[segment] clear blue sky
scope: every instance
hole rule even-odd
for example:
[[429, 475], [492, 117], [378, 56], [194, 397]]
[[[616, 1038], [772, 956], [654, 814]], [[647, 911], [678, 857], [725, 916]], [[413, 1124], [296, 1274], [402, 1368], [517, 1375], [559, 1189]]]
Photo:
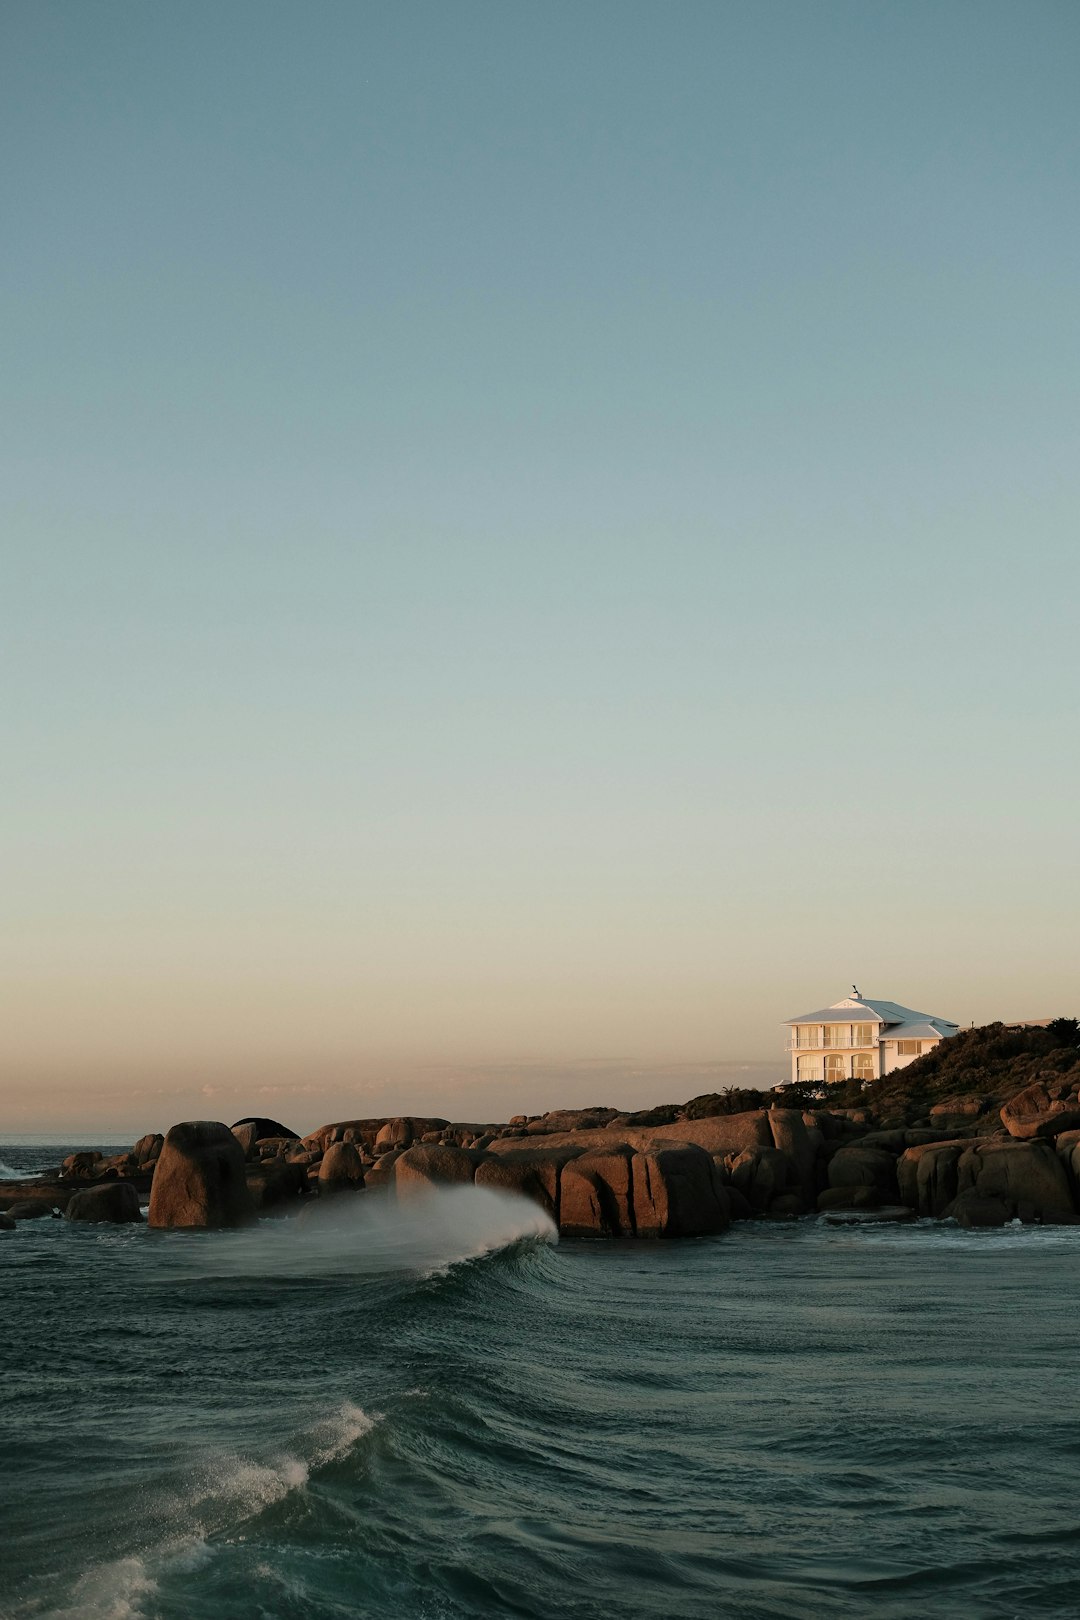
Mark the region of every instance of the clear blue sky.
[[575, 1099], [642, 1103], [693, 1092], [714, 1063], [779, 1074], [780, 1019], [859, 987], [958, 1020], [1078, 1013], [1078, 378], [1080, 9], [1070, 2], [406, 4], [7, 0], [0, 23], [2, 393], [0, 658], [4, 770], [0, 1126], [159, 1125], [195, 1112], [281, 1111], [298, 1125], [400, 1106], [488, 1116]]

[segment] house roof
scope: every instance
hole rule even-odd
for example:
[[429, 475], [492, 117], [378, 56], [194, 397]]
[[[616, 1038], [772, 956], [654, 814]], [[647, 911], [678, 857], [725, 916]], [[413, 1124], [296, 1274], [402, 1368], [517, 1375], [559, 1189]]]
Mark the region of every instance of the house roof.
[[954, 1034], [958, 1026], [936, 1018], [929, 1018], [919, 1022], [905, 1023], [894, 1026], [888, 1026], [882, 1038], [889, 1041], [900, 1039], [936, 1040]]
[[891, 1026], [911, 1026], [934, 1025], [933, 1035], [952, 1034], [959, 1027], [952, 1022], [885, 1000], [849, 997], [829, 1006], [783, 1021], [787, 1025], [807, 1023], [850, 1022], [874, 1023], [889, 1028], [890, 1038], [895, 1032]]

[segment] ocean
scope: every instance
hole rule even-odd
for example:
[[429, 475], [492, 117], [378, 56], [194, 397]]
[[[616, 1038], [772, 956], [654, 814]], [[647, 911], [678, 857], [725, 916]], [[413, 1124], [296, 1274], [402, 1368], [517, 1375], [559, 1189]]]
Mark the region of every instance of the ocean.
[[[966, 1232], [941, 1223], [839, 1229], [818, 1221], [742, 1224], [721, 1237], [680, 1243], [558, 1243], [544, 1214], [526, 1202], [468, 1186], [398, 1211], [362, 1194], [333, 1224], [269, 1221], [242, 1233], [184, 1234], [39, 1220], [0, 1237], [4, 1329], [0, 1386], [0, 1614], [7, 1620], [314, 1620], [375, 1616], [404, 1620], [782, 1620], [1075, 1617], [1080, 1611], [1080, 1402], [1075, 1375], [1080, 1299], [1080, 1227]], [[56, 1163], [63, 1149], [0, 1145], [8, 1168]]]

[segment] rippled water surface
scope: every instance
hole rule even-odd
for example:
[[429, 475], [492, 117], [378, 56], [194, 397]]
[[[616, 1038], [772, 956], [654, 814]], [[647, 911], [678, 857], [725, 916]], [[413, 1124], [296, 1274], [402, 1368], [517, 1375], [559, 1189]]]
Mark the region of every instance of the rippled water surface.
[[683, 1244], [558, 1245], [532, 1205], [466, 1188], [394, 1215], [363, 1194], [349, 1217], [329, 1227], [270, 1222], [244, 1234], [182, 1235], [41, 1220], [0, 1238], [4, 1330], [0, 1387], [0, 1615], [189, 1620], [356, 1616], [655, 1620], [1065, 1616], [1080, 1614], [1080, 1405], [1075, 1368], [1080, 1297], [1080, 1228], [969, 1233], [947, 1226], [838, 1229], [816, 1222], [739, 1226], [724, 1237]]

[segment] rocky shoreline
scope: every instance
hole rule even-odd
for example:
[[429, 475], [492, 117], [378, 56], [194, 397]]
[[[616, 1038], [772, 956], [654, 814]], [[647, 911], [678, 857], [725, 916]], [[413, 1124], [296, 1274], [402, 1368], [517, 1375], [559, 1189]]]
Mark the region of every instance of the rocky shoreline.
[[1069, 1225], [1080, 1221], [1080, 1094], [1072, 1074], [1035, 1081], [1000, 1105], [987, 1094], [971, 1093], [941, 1100], [920, 1123], [884, 1123], [871, 1108], [792, 1108], [778, 1092], [771, 1106], [692, 1117], [669, 1108], [630, 1116], [611, 1109], [559, 1110], [498, 1124], [471, 1124], [408, 1116], [337, 1121], [302, 1137], [274, 1120], [196, 1121], [143, 1137], [126, 1154], [77, 1153], [34, 1179], [0, 1182], [0, 1230], [15, 1231], [22, 1222], [58, 1212], [73, 1221], [134, 1222], [145, 1218], [152, 1228], [231, 1228], [270, 1214], [314, 1219], [356, 1197], [403, 1200], [441, 1186], [474, 1185], [524, 1195], [546, 1210], [563, 1236], [574, 1238], [685, 1238], [720, 1233], [736, 1220], [793, 1220], [813, 1215], [833, 1221], [954, 1219], [967, 1227], [999, 1226], [1012, 1220]]

